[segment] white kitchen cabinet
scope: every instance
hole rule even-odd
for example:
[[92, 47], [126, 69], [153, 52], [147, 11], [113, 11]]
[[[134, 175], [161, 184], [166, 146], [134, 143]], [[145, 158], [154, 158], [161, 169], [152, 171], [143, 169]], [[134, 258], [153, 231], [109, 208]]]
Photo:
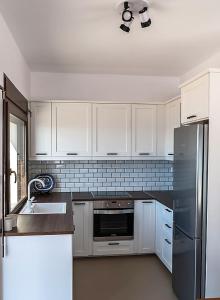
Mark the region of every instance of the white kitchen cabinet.
[[168, 156], [173, 157], [174, 153], [174, 129], [180, 127], [180, 99], [178, 99], [173, 101], [172, 101], [167, 104], [166, 105], [166, 130], [165, 141], [166, 139], [165, 146], [165, 156]]
[[142, 158], [152, 156], [156, 156], [156, 145], [157, 123], [157, 105], [149, 105], [133, 104], [132, 107], [132, 156]]
[[30, 159], [41, 159], [46, 158], [51, 156], [51, 103], [43, 102], [31, 102], [30, 108], [31, 112], [30, 117], [30, 124], [29, 147], [29, 155]]
[[162, 105], [157, 105], [157, 131], [156, 131], [157, 155], [158, 159], [164, 159], [165, 155], [165, 151], [166, 135], [166, 105], [164, 104], [160, 104]]
[[163, 235], [162, 227], [163, 229], [162, 222], [162, 204], [160, 202], [156, 202], [156, 225], [155, 242], [155, 252], [159, 258], [160, 256], [161, 258], [162, 248], [162, 233]]
[[93, 104], [93, 156], [99, 157], [103, 157], [111, 159], [117, 159], [117, 157], [131, 157], [131, 104]]
[[164, 264], [168, 269], [171, 273], [172, 271], [172, 254], [173, 232], [173, 211], [167, 207], [157, 202], [156, 205], [156, 234], [155, 251], [157, 255]]
[[92, 201], [82, 201], [78, 202], [73, 202], [73, 220], [75, 228], [74, 234], [73, 237], [73, 254], [75, 257], [80, 256], [88, 256], [92, 255], [93, 230], [93, 205]]
[[156, 211], [155, 206], [155, 201], [153, 200], [138, 200], [136, 201], [135, 202], [134, 223], [135, 245], [135, 249], [136, 253], [154, 253], [155, 251], [155, 215]]
[[133, 240], [129, 240], [127, 241], [124, 240], [120, 241], [94, 241], [93, 244], [93, 255], [98, 256], [107, 256], [120, 255], [124, 255], [133, 254], [134, 252], [134, 242]]
[[62, 235], [45, 235], [23, 236], [11, 236], [5, 237], [5, 256], [2, 261], [3, 277], [3, 300], [58, 300], [62, 299], [69, 300], [73, 300], [73, 268], [72, 245], [72, 234], [64, 234]]
[[182, 105], [181, 110], [181, 123], [184, 124], [195, 122], [203, 120], [208, 119], [209, 115], [209, 99], [210, 77], [209, 72], [201, 76], [194, 79], [186, 83], [181, 86], [181, 101]]
[[91, 119], [91, 104], [87, 103], [52, 103], [52, 152], [53, 156], [58, 157], [68, 157], [71, 159], [77, 159], [91, 156], [91, 126], [92, 128]]

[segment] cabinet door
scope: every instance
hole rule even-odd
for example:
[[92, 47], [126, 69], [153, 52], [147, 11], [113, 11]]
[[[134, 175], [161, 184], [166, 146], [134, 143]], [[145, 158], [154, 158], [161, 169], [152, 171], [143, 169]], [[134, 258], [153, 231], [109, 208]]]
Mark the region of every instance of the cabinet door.
[[30, 125], [30, 135], [29, 152], [31, 158], [41, 158], [51, 156], [51, 103], [41, 102], [32, 102], [30, 106], [31, 110]]
[[93, 211], [92, 202], [73, 202], [73, 220], [75, 228], [74, 234], [73, 237], [73, 255], [76, 256], [87, 256], [92, 255], [92, 251], [93, 231]]
[[162, 244], [163, 230], [162, 213], [162, 205], [158, 202], [156, 202], [156, 232], [155, 247], [155, 251], [159, 258], [160, 257], [161, 259], [162, 253]]
[[52, 151], [54, 156], [67, 156], [72, 158], [75, 157], [77, 158], [81, 156], [82, 157], [91, 156], [91, 104], [85, 103], [52, 103]]
[[209, 74], [207, 74], [192, 82], [186, 85], [181, 88], [181, 99], [182, 103], [181, 116], [181, 122], [184, 124], [206, 119], [209, 117]]
[[123, 157], [131, 156], [131, 105], [127, 104], [94, 104], [93, 107], [93, 155], [97, 156], [114, 158], [118, 156]]
[[132, 105], [132, 156], [146, 157], [151, 156], [155, 156], [156, 154], [156, 105]]
[[166, 150], [165, 155], [173, 157], [174, 153], [174, 129], [180, 127], [180, 99], [171, 102], [166, 105]]
[[136, 252], [139, 253], [154, 253], [155, 251], [155, 201], [153, 200], [137, 200], [139, 201], [135, 201], [135, 244]]

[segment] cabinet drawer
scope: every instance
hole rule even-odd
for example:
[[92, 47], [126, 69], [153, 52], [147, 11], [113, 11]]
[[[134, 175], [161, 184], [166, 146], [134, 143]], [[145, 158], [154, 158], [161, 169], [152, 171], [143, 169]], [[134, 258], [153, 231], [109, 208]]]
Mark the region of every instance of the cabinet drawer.
[[172, 244], [171, 240], [170, 240], [166, 237], [164, 237], [162, 241], [162, 260], [165, 265], [169, 270], [171, 273], [172, 271]]
[[107, 255], [117, 255], [130, 254], [134, 253], [134, 244], [133, 240], [129, 241], [113, 241], [97, 242], [93, 242], [93, 255], [99, 256], [100, 255], [104, 256]]
[[168, 223], [171, 227], [173, 223], [173, 210], [172, 210], [165, 206], [163, 206], [162, 209], [162, 219], [165, 225], [165, 223]]
[[165, 236], [163, 237], [168, 238], [168, 240], [172, 242], [173, 236], [173, 230], [172, 226], [169, 225], [171, 224], [165, 223], [164, 223], [162, 227], [162, 236]]

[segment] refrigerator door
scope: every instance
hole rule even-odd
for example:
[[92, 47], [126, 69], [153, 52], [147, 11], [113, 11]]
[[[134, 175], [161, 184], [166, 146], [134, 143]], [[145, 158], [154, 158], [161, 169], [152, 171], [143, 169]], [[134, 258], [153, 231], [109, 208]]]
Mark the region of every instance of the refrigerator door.
[[174, 225], [176, 226], [187, 235], [192, 238], [201, 238], [202, 201], [202, 193], [203, 171], [203, 148], [204, 140], [203, 136], [204, 129], [203, 125], [192, 125], [188, 126], [185, 126], [175, 129], [174, 136], [174, 209]]
[[201, 295], [200, 290], [201, 282], [200, 284], [201, 262], [201, 239], [192, 239], [187, 236], [177, 228], [175, 226], [174, 230], [173, 253], [173, 274], [172, 279], [173, 287], [174, 291], [178, 298], [178, 300], [194, 300], [199, 299]]

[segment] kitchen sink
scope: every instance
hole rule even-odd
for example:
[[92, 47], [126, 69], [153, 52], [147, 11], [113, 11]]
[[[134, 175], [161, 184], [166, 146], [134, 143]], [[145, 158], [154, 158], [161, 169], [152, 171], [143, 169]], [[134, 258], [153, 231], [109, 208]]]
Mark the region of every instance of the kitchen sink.
[[21, 211], [20, 214], [42, 214], [66, 214], [66, 203], [32, 203], [31, 208], [28, 206], [27, 202]]

